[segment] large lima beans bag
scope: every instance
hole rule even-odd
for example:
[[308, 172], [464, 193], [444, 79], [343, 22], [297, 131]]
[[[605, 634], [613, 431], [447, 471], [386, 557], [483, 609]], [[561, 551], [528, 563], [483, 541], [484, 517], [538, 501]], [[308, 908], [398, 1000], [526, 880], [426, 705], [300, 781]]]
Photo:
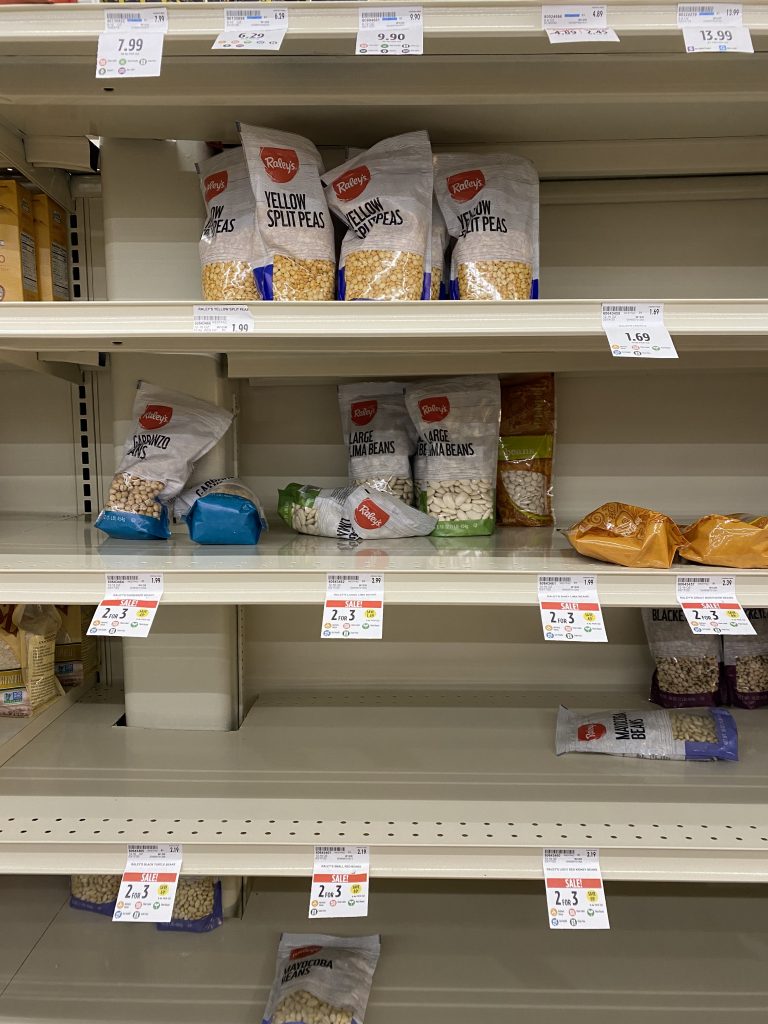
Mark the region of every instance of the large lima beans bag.
[[412, 425], [406, 410], [403, 384], [395, 382], [375, 382], [343, 385], [337, 388], [344, 441], [348, 454], [348, 476], [351, 483], [389, 492], [408, 504], [413, 503], [413, 486], [410, 461], [415, 445]]
[[141, 381], [133, 403], [133, 423], [117, 472], [112, 481], [106, 505], [97, 518], [95, 526], [112, 537], [127, 539], [167, 539], [170, 535], [168, 504], [180, 494], [192, 471], [194, 464], [222, 438], [232, 421], [232, 413], [208, 402]]
[[738, 741], [736, 724], [730, 712], [721, 708], [702, 709], [697, 711], [639, 710], [597, 711], [593, 712], [573, 711], [561, 706], [558, 711], [556, 731], [556, 754], [579, 753], [604, 754], [645, 759], [706, 761], [713, 760], [738, 761]]
[[257, 245], [261, 256], [256, 271], [257, 286], [263, 299], [271, 301], [312, 301], [333, 300], [335, 291], [335, 244], [331, 218], [320, 178], [323, 169], [321, 158], [315, 146], [308, 140], [290, 133], [238, 124], [255, 200]]
[[417, 507], [438, 520], [434, 536], [475, 536], [493, 534], [495, 521], [495, 491], [499, 437], [500, 389], [498, 377], [488, 376], [427, 379], [407, 384], [405, 394], [406, 406], [418, 436], [414, 466]]
[[351, 486], [333, 489], [323, 489], [310, 485], [292, 483], [278, 492], [278, 512], [283, 521], [300, 533], [355, 542], [371, 538], [382, 540], [430, 535], [435, 528], [436, 519], [404, 503], [392, 494], [363, 486]]
[[314, 933], [301, 934], [286, 933], [281, 936], [277, 954], [275, 974], [263, 1017], [263, 1024], [363, 1024], [374, 974], [380, 953], [380, 939], [378, 935], [347, 938]]
[[323, 176], [328, 206], [348, 229], [341, 248], [337, 297], [343, 301], [378, 300], [421, 300], [430, 298], [430, 268], [432, 252], [431, 226], [433, 183], [432, 155], [429, 137], [425, 131], [416, 131], [384, 140]]
[[449, 298], [466, 300], [524, 300], [538, 298], [539, 278], [539, 180], [534, 166], [523, 158], [504, 153], [477, 155], [469, 153], [439, 153], [434, 157], [434, 189], [450, 236], [456, 239], [451, 262]]
[[256, 286], [254, 271], [259, 262], [256, 256], [255, 203], [242, 147], [227, 150], [197, 165], [206, 211], [206, 218], [199, 245], [203, 296], [205, 300], [234, 302], [255, 301], [261, 298]]

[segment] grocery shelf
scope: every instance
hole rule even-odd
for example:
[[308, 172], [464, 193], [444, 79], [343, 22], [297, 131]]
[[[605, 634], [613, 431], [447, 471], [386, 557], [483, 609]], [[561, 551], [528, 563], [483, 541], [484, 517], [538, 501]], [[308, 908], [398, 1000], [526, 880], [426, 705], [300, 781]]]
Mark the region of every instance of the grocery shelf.
[[[719, 139], [727, 163], [730, 149], [764, 133], [768, 95], [765, 66], [768, 43], [768, 15], [764, 4], [744, 4], [744, 22], [752, 31], [755, 54], [685, 54], [682, 33], [676, 26], [676, 3], [617, 2], [608, 9], [620, 43], [551, 46], [540, 26], [540, 6], [511, 0], [483, 3], [425, 1], [425, 56], [395, 60], [354, 57], [357, 5], [346, 3], [289, 4], [289, 31], [279, 54], [212, 52], [212, 42], [223, 26], [223, 10], [205, 5], [169, 5], [162, 74], [156, 79], [105, 82], [95, 77], [96, 39], [104, 24], [104, 10], [97, 5], [3, 6], [0, 10], [0, 94], [7, 125], [27, 136], [92, 135], [115, 138], [236, 140], [236, 120], [289, 129], [332, 144], [365, 146], [391, 134], [426, 127], [437, 145], [619, 140]], [[639, 147], [634, 156], [641, 168], [648, 164]], [[698, 173], [694, 160], [684, 159], [689, 173]], [[749, 170], [765, 171], [765, 163], [755, 162]], [[609, 165], [598, 176], [616, 171]]]
[[[536, 51], [545, 52], [549, 45], [541, 26], [541, 5], [513, 0], [486, 0], [479, 4], [466, 0], [422, 0], [426, 54], [516, 54]], [[80, 5], [72, 10], [39, 11], [16, 4], [4, 7], [0, 21], [3, 53], [89, 54], [104, 26], [104, 12], [98, 6]], [[280, 52], [286, 56], [353, 54], [358, 25], [357, 4], [314, 2], [305, 6], [287, 4], [289, 17], [287, 33]], [[241, 54], [211, 53], [211, 44], [223, 27], [222, 10], [178, 7], [168, 7], [167, 53], [188, 55], [199, 54], [226, 60]], [[609, 24], [622, 36], [651, 38], [657, 49], [664, 38], [680, 43], [681, 35], [676, 23], [676, 2], [650, 3], [646, 0], [625, 0], [609, 9]], [[743, 6], [743, 23], [755, 32], [768, 32], [768, 15], [764, 4], [747, 2]], [[244, 56], [261, 58], [265, 55], [251, 53]], [[259, 5], [243, 3], [240, 8]], [[401, 1], [392, 6], [409, 6]]]
[[[579, 706], [596, 706], [565, 682], [548, 707], [515, 706], [459, 707], [377, 701], [382, 690], [372, 686], [369, 703], [346, 706], [319, 701], [304, 707], [256, 702], [238, 732], [210, 733], [121, 727], [122, 703], [77, 703], [0, 768], [0, 873], [118, 872], [124, 863], [126, 842], [183, 842], [185, 869], [192, 874], [306, 876], [311, 868], [313, 844], [368, 843], [374, 877], [526, 879], [541, 876], [541, 847], [599, 846], [603, 870], [609, 880], [768, 881], [768, 759], [764, 717], [758, 712], [737, 712], [741, 760], [738, 764], [665, 762], [582, 755], [554, 756], [554, 731], [558, 698]], [[642, 707], [648, 695], [618, 684], [600, 700], [603, 707]]]
[[[229, 335], [193, 332], [193, 307], [201, 301], [169, 302], [9, 303], [0, 308], [0, 352], [43, 353], [55, 360], [57, 351], [106, 352], [227, 353], [230, 376], [302, 377], [333, 378], [369, 374], [434, 373], [438, 356], [440, 372], [500, 372], [533, 369], [583, 370], [625, 368], [633, 361], [612, 357], [601, 324], [601, 301], [553, 299], [533, 302], [471, 303], [251, 303], [254, 331]], [[686, 368], [733, 367], [736, 356], [740, 366], [768, 366], [768, 299], [665, 300], [665, 320], [680, 355], [679, 365]], [[666, 361], [664, 369], [671, 373], [679, 362]]]
[[[66, 601], [83, 604], [95, 604], [104, 596], [105, 572], [163, 572], [165, 603], [177, 605], [222, 604], [323, 604], [327, 572], [384, 572], [386, 601], [391, 604], [469, 605], [529, 605], [537, 602], [537, 579], [539, 574], [582, 573], [594, 574], [603, 606], [647, 607], [676, 605], [675, 582], [678, 573], [701, 574], [701, 567], [683, 563], [672, 570], [630, 569], [585, 558], [576, 553], [557, 530], [516, 528], [500, 530], [490, 537], [372, 540], [353, 547], [333, 539], [299, 535], [282, 524], [275, 524], [255, 548], [195, 546], [183, 532], [168, 541], [121, 541], [106, 537], [82, 517], [29, 514], [0, 514], [0, 573], [5, 601]], [[745, 607], [768, 607], [768, 573], [764, 570], [722, 570], [707, 568], [708, 572], [725, 572], [736, 577], [737, 594]]]
[[[380, 933], [382, 945], [366, 1017], [367, 1024], [461, 1024], [470, 1019], [505, 1024], [512, 1018], [528, 1024], [549, 1024], [562, 1018], [578, 1024], [613, 1024], [619, 1015], [631, 1024], [674, 1024], [689, 1015], [704, 1024], [757, 1019], [768, 1010], [764, 963], [768, 948], [760, 916], [764, 896], [757, 888], [714, 887], [704, 895], [699, 887], [672, 894], [664, 887], [609, 884], [607, 894], [612, 930], [564, 939], [547, 928], [543, 888], [540, 884], [413, 886], [374, 881], [366, 920], [307, 921], [308, 882], [276, 883], [258, 879], [242, 920], [229, 920], [215, 932], [199, 935], [160, 933], [150, 926], [115, 926], [107, 919], [63, 907], [56, 910], [33, 948], [22, 904], [0, 879], [0, 906], [6, 935], [27, 957], [0, 999], [0, 1021], [77, 1021], [90, 1024], [119, 1020], [128, 1024], [243, 1024], [261, 1019], [274, 971], [277, 945], [281, 931], [355, 935]], [[65, 897], [63, 880], [59, 883], [59, 900]]]
[[16, 718], [0, 717], [0, 766], [7, 761], [33, 738], [54, 721], [70, 707], [88, 693], [96, 682], [96, 676], [66, 690], [64, 694], [32, 716]]

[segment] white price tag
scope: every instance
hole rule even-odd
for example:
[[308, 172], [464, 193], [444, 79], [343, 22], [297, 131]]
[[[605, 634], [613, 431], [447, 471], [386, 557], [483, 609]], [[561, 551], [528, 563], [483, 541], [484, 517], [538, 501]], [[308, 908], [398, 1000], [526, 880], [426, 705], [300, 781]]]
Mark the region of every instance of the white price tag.
[[134, 8], [130, 10], [111, 10], [105, 12], [105, 33], [121, 33], [138, 31], [165, 34], [168, 30], [168, 20], [167, 9], [156, 9], [138, 10]]
[[349, 846], [327, 847], [315, 846], [313, 872], [308, 917], [313, 918], [344, 917], [366, 917], [368, 910], [369, 872], [369, 848], [365, 846]]
[[599, 863], [599, 851], [592, 849], [544, 849], [543, 862], [549, 923], [551, 929], [564, 930], [591, 929], [610, 929], [605, 895]]
[[733, 26], [742, 26], [743, 9], [741, 4], [714, 3], [708, 4], [691, 4], [679, 3], [677, 9], [677, 26], [681, 28], [690, 27]]
[[683, 29], [684, 42], [686, 52], [730, 52], [753, 53], [754, 49], [749, 28], [742, 26], [731, 27], [695, 28], [687, 27]]
[[562, 29], [550, 29], [546, 31], [550, 43], [554, 44], [584, 42], [620, 42], [618, 34], [612, 28], [566, 28]]
[[106, 574], [106, 593], [96, 610], [87, 632], [89, 636], [124, 637], [142, 638], [149, 634], [163, 590], [163, 574], [140, 573], [136, 574]]
[[242, 334], [251, 333], [255, 326], [253, 318], [247, 305], [230, 305], [219, 304], [215, 305], [194, 305], [193, 310], [193, 333], [213, 333]]
[[543, 30], [558, 29], [592, 28], [597, 29], [607, 28], [607, 10], [605, 5], [544, 5], [541, 10], [541, 24]]
[[538, 596], [542, 624], [545, 640], [579, 642], [608, 642], [594, 576], [581, 575], [538, 576]]
[[258, 8], [242, 8], [225, 11], [224, 30], [217, 36], [212, 49], [230, 49], [279, 51], [288, 28], [288, 11], [282, 8], [273, 8], [266, 12]]
[[155, 77], [160, 76], [164, 36], [168, 29], [168, 18], [166, 9], [138, 11], [105, 11], [105, 27], [98, 40], [96, 78], [122, 78]]
[[158, 77], [161, 73], [161, 69], [164, 35], [159, 33], [141, 32], [128, 32], [124, 33], [103, 33], [99, 35], [96, 74], [96, 78], [123, 78]]
[[664, 306], [660, 303], [633, 303], [603, 302], [602, 307], [602, 325], [614, 357], [667, 358], [677, 358], [677, 353], [669, 333], [664, 323]]
[[678, 575], [676, 587], [677, 599], [693, 632], [697, 634], [755, 635], [755, 630], [735, 595], [735, 577], [718, 575], [698, 576]]
[[128, 855], [113, 915], [112, 921], [151, 922], [167, 922], [171, 920], [182, 860], [182, 846], [178, 844], [137, 844], [128, 846]]
[[326, 595], [321, 633], [321, 638], [352, 639], [381, 639], [383, 628], [384, 583], [381, 575], [366, 573], [353, 574], [328, 574]]
[[359, 12], [359, 24], [355, 51], [357, 55], [421, 55], [423, 51], [423, 12], [421, 7], [401, 7], [389, 9], [360, 7]]

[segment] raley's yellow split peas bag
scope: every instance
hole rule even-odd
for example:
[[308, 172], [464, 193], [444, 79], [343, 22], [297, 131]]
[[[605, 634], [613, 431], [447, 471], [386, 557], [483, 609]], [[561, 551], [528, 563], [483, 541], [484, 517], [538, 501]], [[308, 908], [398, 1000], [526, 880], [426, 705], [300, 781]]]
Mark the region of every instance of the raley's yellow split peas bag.
[[335, 287], [335, 245], [332, 223], [320, 178], [322, 162], [316, 147], [308, 140], [290, 133], [238, 124], [256, 206], [256, 234], [260, 256], [256, 271], [256, 282], [262, 297], [268, 301], [317, 301], [334, 299]]
[[430, 269], [432, 254], [431, 226], [433, 173], [430, 140], [425, 130], [385, 139], [322, 177], [331, 211], [348, 227], [342, 244], [338, 283], [338, 298], [343, 301], [374, 300], [421, 300], [430, 298]]
[[227, 150], [197, 165], [206, 211], [206, 219], [199, 245], [203, 296], [205, 300], [238, 302], [259, 300], [261, 296], [256, 286], [254, 271], [259, 262], [256, 253], [255, 204], [248, 171], [242, 147]]
[[525, 159], [503, 153], [476, 155], [465, 153], [440, 153], [434, 157], [434, 184], [436, 197], [446, 221], [449, 235], [456, 239], [451, 261], [450, 298], [472, 300], [524, 300], [538, 298], [539, 278], [539, 180], [534, 166]]

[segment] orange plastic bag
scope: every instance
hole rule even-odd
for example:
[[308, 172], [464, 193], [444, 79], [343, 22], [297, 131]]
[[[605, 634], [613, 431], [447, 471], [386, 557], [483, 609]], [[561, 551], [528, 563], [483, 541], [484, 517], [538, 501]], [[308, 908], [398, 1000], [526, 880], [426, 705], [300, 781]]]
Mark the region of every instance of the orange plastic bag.
[[680, 550], [680, 555], [690, 561], [708, 565], [738, 568], [768, 568], [768, 516], [750, 519], [742, 516], [710, 514], [701, 518], [690, 526], [683, 528], [683, 544]]
[[566, 533], [569, 542], [580, 554], [603, 561], [630, 567], [655, 568], [669, 568], [684, 538], [676, 524], [663, 513], [619, 502], [610, 502], [599, 507], [569, 529]]

